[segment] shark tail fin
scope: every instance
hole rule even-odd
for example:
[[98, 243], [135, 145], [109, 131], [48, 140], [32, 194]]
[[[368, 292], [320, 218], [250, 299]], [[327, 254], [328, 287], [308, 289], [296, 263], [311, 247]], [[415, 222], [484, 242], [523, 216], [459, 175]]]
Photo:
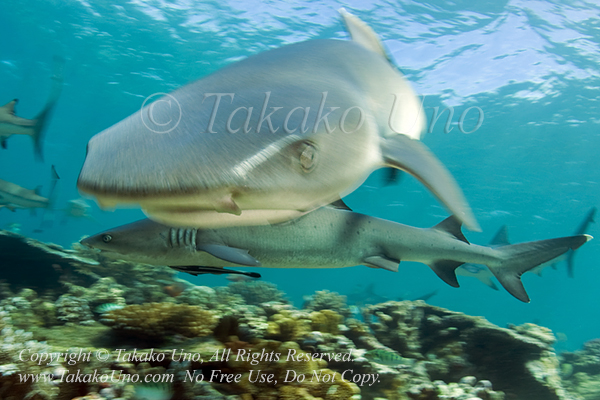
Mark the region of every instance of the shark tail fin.
[[[576, 230], [575, 234], [585, 234], [588, 228], [590, 223], [595, 223], [594, 217], [597, 210], [596, 207], [592, 207], [588, 212], [585, 217]], [[567, 266], [567, 272], [569, 278], [574, 278], [574, 251], [570, 251], [567, 255], [567, 260], [566, 258]]]
[[503, 246], [496, 249], [499, 253], [501, 259], [494, 265], [488, 265], [488, 267], [505, 289], [515, 297], [520, 300], [528, 303], [530, 300], [520, 279], [522, 274], [532, 269], [541, 264], [551, 260], [561, 255], [569, 250], [575, 250], [593, 238], [588, 235], [578, 235], [572, 236]]
[[43, 161], [42, 143], [46, 127], [59, 96], [62, 90], [63, 80], [63, 75], [64, 59], [55, 56], [53, 61], [54, 65], [53, 67], [54, 71], [52, 78], [53, 83], [49, 97], [44, 108], [35, 119], [35, 124], [33, 128], [32, 141], [33, 139], [35, 154], [37, 159]]

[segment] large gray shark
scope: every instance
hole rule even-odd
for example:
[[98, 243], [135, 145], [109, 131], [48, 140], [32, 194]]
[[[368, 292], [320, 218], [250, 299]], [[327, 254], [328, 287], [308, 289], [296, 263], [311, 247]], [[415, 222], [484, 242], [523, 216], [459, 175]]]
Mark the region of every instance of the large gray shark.
[[80, 241], [84, 245], [99, 249], [106, 257], [157, 265], [176, 266], [178, 270], [203, 272], [220, 271], [223, 266], [257, 266], [273, 268], [337, 268], [363, 265], [397, 272], [400, 261], [415, 261], [427, 264], [439, 277], [451, 286], [459, 287], [454, 269], [466, 262], [486, 265], [501, 283], [513, 296], [525, 302], [530, 300], [519, 278], [523, 273], [572, 249], [576, 249], [589, 240], [591, 236], [583, 235], [525, 243], [494, 248], [469, 244], [460, 229], [460, 222], [452, 216], [430, 229], [421, 229], [348, 211], [326, 206], [291, 221], [269, 226], [228, 227], [217, 229], [195, 229], [171, 228], [147, 219], [106, 231]]
[[440, 161], [418, 140], [425, 126], [424, 112], [421, 103], [404, 77], [389, 60], [381, 43], [372, 29], [356, 17], [340, 10], [352, 40], [310, 40], [267, 51], [235, 63], [166, 95], [115, 125], [94, 136], [88, 143], [86, 158], [78, 180], [78, 188], [83, 193], [95, 197], [101, 207], [108, 208], [127, 203], [140, 206], [151, 219], [173, 226], [190, 227], [213, 227], [270, 224], [292, 219], [346, 195], [358, 187], [374, 169], [387, 166], [407, 171], [416, 177], [437, 196], [456, 217], [471, 229], [478, 230], [478, 225], [457, 183]]
[[28, 119], [17, 116], [15, 111], [15, 107], [19, 99], [15, 99], [0, 107], [0, 144], [3, 149], [7, 149], [7, 140], [13, 135], [26, 135], [31, 137], [34, 143], [35, 156], [40, 160], [43, 160], [42, 146], [43, 136], [52, 112], [62, 89], [62, 71], [63, 61], [55, 58], [54, 74], [52, 78], [53, 83], [49, 97], [43, 110], [33, 119]]

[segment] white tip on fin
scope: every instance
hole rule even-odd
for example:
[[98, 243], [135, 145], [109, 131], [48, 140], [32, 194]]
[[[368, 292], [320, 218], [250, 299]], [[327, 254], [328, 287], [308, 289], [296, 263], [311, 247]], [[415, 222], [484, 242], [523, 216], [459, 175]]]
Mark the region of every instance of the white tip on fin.
[[381, 55], [387, 59], [389, 58], [381, 42], [376, 34], [371, 27], [354, 15], [348, 12], [343, 8], [339, 8], [339, 12], [343, 18], [347, 29], [353, 41], [374, 52]]

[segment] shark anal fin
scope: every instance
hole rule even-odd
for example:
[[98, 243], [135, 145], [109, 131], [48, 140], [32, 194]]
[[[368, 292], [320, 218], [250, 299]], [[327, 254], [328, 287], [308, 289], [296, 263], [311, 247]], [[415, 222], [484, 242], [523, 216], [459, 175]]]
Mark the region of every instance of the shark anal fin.
[[433, 227], [432, 229], [448, 233], [457, 239], [466, 243], [470, 244], [462, 232], [461, 229], [462, 223], [453, 215], [452, 215]]
[[455, 269], [465, 263], [451, 260], [439, 260], [428, 266], [445, 282], [449, 285], [453, 287], [460, 287], [456, 276]]
[[196, 247], [196, 250], [205, 252], [225, 261], [237, 264], [249, 266], [261, 266], [260, 262], [249, 254], [247, 250], [227, 246], [218, 244], [201, 244]]
[[398, 272], [399, 262], [382, 256], [370, 256], [363, 259], [363, 263], [368, 266], [384, 269], [393, 272]]

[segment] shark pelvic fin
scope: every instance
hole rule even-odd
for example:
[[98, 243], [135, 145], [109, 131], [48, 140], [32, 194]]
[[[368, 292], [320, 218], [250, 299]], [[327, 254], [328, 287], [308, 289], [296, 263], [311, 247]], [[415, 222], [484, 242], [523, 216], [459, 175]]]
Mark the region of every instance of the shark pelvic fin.
[[465, 263], [451, 260], [439, 260], [428, 266], [445, 282], [449, 285], [453, 287], [460, 287], [456, 276], [455, 269]]
[[398, 272], [399, 265], [399, 261], [392, 260], [388, 258], [381, 256], [370, 256], [363, 259], [363, 263], [368, 266], [379, 268], [394, 272]]
[[202, 244], [195, 247], [199, 251], [203, 251], [208, 253], [215, 257], [219, 258], [225, 261], [237, 264], [249, 266], [259, 266], [262, 264], [256, 259], [248, 254], [247, 250], [227, 246], [218, 244]]
[[436, 225], [432, 229], [448, 233], [457, 239], [466, 243], [470, 244], [462, 232], [461, 229], [462, 223], [453, 215], [452, 215]]
[[1, 140], [1, 146], [3, 149], [7, 149], [7, 139], [5, 138]]

